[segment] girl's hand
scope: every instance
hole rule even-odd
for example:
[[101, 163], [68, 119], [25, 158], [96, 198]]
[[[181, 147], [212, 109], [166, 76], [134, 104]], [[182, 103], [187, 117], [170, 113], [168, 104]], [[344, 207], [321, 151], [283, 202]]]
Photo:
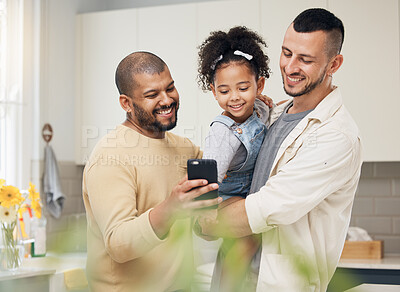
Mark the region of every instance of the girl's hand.
[[273, 106], [273, 100], [269, 97], [265, 95], [259, 94], [261, 95], [257, 95], [256, 98], [257, 98], [263, 102], [269, 107], [272, 108]]
[[277, 103], [276, 105], [278, 106], [287, 102], [289, 100], [287, 99], [285, 100], [283, 100]]

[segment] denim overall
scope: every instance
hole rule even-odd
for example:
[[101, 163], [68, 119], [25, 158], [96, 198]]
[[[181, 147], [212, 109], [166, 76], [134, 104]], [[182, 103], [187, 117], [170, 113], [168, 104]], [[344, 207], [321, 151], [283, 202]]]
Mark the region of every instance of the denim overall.
[[237, 123], [229, 117], [222, 115], [216, 117], [213, 122], [219, 122], [227, 126], [232, 132], [241, 142], [244, 146], [247, 152], [245, 162], [237, 169], [228, 169], [225, 177], [221, 183], [219, 183], [219, 190], [218, 188], [219, 195], [225, 199], [229, 196], [237, 196], [246, 197], [249, 192], [253, 175], [254, 168], [258, 154], [267, 130], [265, 124], [259, 119], [255, 110], [254, 110], [252, 115], [244, 122], [240, 124]]

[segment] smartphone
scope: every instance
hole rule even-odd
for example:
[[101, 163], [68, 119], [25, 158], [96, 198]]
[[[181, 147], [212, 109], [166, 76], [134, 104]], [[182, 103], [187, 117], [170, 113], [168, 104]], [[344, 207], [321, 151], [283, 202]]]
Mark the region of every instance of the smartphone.
[[[188, 180], [199, 179], [206, 179], [210, 183], [217, 183], [217, 162], [213, 159], [188, 159], [187, 164]], [[200, 196], [194, 199], [197, 200], [206, 200], [216, 198], [218, 197], [218, 190], [213, 190]], [[214, 208], [212, 209], [219, 207], [216, 205], [211, 206], [205, 208]]]

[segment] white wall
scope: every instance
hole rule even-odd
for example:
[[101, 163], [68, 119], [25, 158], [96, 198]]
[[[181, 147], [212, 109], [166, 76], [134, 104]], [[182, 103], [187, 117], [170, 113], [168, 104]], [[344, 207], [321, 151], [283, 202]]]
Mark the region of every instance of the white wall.
[[[42, 0], [41, 4], [41, 60], [40, 65], [41, 69], [40, 96], [40, 109], [39, 126], [36, 130], [35, 137], [41, 137], [41, 129], [45, 123], [51, 123], [54, 132], [51, 144], [56, 154], [58, 160], [71, 161], [74, 159], [74, 119], [75, 115], [74, 111], [75, 81], [75, 18], [77, 13], [105, 9], [105, 0]], [[31, 158], [35, 161], [43, 159], [43, 153], [44, 141], [41, 139], [34, 144], [39, 145]]]

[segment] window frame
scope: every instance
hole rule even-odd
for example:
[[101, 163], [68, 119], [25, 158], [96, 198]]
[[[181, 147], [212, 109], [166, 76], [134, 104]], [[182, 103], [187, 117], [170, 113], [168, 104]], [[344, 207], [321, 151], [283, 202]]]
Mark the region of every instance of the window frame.
[[[35, 146], [32, 138], [34, 134], [33, 111], [38, 100], [32, 97], [38, 96], [38, 88], [34, 81], [37, 74], [32, 64], [38, 64], [40, 38], [35, 40], [32, 33], [40, 24], [31, 28], [33, 19], [40, 19], [40, 9], [34, 9], [37, 1], [25, 0], [0, 0], [0, 15], [2, 27], [0, 31], [0, 112], [0, 178], [4, 178], [7, 184], [14, 185], [21, 189], [27, 189], [32, 176], [32, 156]], [[38, 180], [33, 182], [37, 184]]]

